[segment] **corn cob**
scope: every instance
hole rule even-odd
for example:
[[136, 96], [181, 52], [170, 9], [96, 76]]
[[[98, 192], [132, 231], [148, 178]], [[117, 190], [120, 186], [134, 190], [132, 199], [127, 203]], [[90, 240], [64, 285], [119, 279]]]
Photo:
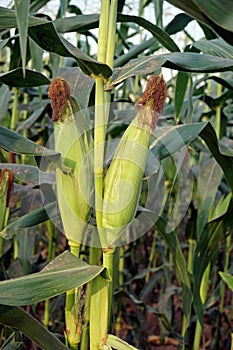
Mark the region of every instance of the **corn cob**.
[[58, 202], [65, 233], [69, 243], [73, 242], [81, 243], [83, 234], [87, 226], [90, 214], [91, 202], [93, 186], [93, 180], [90, 167], [90, 157], [86, 156], [89, 150], [86, 141], [86, 136], [83, 130], [80, 130], [79, 122], [75, 120], [71, 99], [69, 86], [65, 80], [61, 78], [56, 78], [50, 85], [48, 93], [51, 103], [53, 112], [52, 117], [54, 125], [55, 150], [61, 154], [62, 158], [62, 163], [61, 167], [56, 169], [57, 191]]
[[166, 94], [166, 85], [162, 76], [151, 76], [144, 92], [136, 104], [138, 111], [136, 116], [126, 130], [121, 139], [115, 153], [109, 168], [108, 169], [104, 181], [103, 221], [103, 227], [105, 230], [107, 240], [109, 247], [116, 245], [117, 241], [121, 234], [134, 218], [136, 212], [140, 194], [142, 181], [146, 165], [149, 150], [151, 134], [157, 123], [159, 116], [162, 112]]

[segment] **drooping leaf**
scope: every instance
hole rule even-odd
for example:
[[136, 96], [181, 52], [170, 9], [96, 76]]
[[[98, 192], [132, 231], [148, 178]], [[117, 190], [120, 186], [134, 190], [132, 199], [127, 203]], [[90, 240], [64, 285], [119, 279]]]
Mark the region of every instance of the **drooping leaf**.
[[228, 44], [224, 40], [220, 39], [215, 39], [211, 40], [204, 40], [196, 41], [190, 45], [196, 48], [202, 52], [206, 54], [212, 55], [216, 55], [216, 56], [228, 59], [233, 59], [233, 46]]
[[55, 296], [82, 285], [88, 282], [100, 274], [103, 269], [102, 266], [89, 265], [77, 258], [68, 251], [67, 250], [49, 263], [44, 269], [37, 273], [3, 281], [0, 282], [0, 303], [4, 305], [18, 306], [23, 305], [33, 304], [38, 302]]
[[168, 34], [171, 35], [175, 34], [178, 32], [179, 32], [185, 28], [190, 22], [194, 20], [194, 18], [190, 16], [185, 13], [181, 13], [177, 15], [172, 19], [172, 20], [166, 27], [165, 29]]
[[99, 23], [99, 14], [93, 14], [89, 15], [81, 15], [63, 18], [59, 18], [53, 21], [54, 26], [58, 32], [62, 33], [73, 32], [81, 32], [96, 28], [98, 27]]
[[0, 237], [4, 238], [5, 239], [10, 239], [16, 234], [18, 229], [23, 228], [31, 227], [46, 221], [46, 220], [54, 218], [58, 216], [57, 208], [56, 203], [52, 202], [25, 215], [9, 223], [0, 233]]
[[10, 152], [16, 153], [19, 154], [25, 154], [33, 156], [54, 156], [55, 159], [58, 159], [60, 156], [60, 154], [52, 150], [50, 150], [30, 140], [15, 132], [11, 131], [11, 130], [0, 125], [0, 147]]
[[209, 0], [205, 2], [201, 0], [189, 0], [188, 2], [185, 0], [168, 0], [168, 2], [175, 6], [179, 8], [201, 22], [205, 24], [216, 32], [225, 40], [230, 44], [233, 44], [232, 31], [232, 15], [233, 17], [232, 8], [232, 4], [231, 0], [224, 0], [224, 2], [220, 2], [217, 0]]
[[49, 52], [52, 52], [64, 57], [71, 57], [75, 59], [78, 63], [80, 67], [85, 73], [94, 77], [100, 75], [106, 78], [110, 77], [112, 73], [111, 69], [105, 64], [99, 62], [93, 59], [86, 54], [82, 51], [74, 46], [68, 41], [60, 35], [59, 35], [54, 26], [52, 22], [48, 22], [48, 23], [36, 26], [29, 27], [28, 32], [30, 37], [43, 49]]
[[126, 23], [132, 22], [137, 24], [141, 26], [147, 30], [166, 48], [170, 51], [173, 52], [179, 52], [180, 50], [179, 48], [173, 40], [169, 35], [169, 34], [159, 27], [153, 24], [142, 17], [119, 14], [118, 13], [117, 20], [118, 21], [123, 23], [127, 22]]
[[33, 87], [37, 86], [48, 85], [51, 81], [45, 76], [41, 73], [27, 69], [26, 68], [25, 76], [24, 76], [22, 68], [16, 68], [16, 69], [0, 74], [0, 82], [12, 87]]
[[144, 75], [152, 73], [162, 67], [166, 67], [180, 71], [195, 72], [215, 72], [228, 71], [233, 69], [233, 59], [226, 59], [210, 55], [199, 54], [197, 53], [183, 52], [185, 53], [171, 53], [161, 54], [145, 57], [134, 59], [130, 61], [123, 67], [114, 69], [114, 71], [111, 84], [105, 86], [106, 90], [111, 89], [115, 86], [131, 76], [142, 74]]
[[23, 77], [25, 78], [26, 72], [26, 62], [27, 42], [27, 37], [29, 18], [28, 20], [29, 10], [30, 0], [15, 0], [16, 15], [20, 38], [20, 47], [22, 62]]
[[212, 21], [223, 28], [232, 32], [233, 32], [233, 28], [232, 15], [233, 17], [232, 1], [230, 0], [225, 0], [222, 2], [217, 1], [219, 0], [209, 0], [208, 3], [206, 1], [198, 0], [194, 0], [195, 3], [198, 7], [200, 11]]
[[11, 328], [16, 329], [22, 332], [30, 339], [43, 349], [52, 350], [56, 349], [59, 350], [67, 350], [68, 348], [53, 334], [38, 321], [30, 315], [30, 314], [19, 307], [16, 306], [0, 305], [0, 323]]

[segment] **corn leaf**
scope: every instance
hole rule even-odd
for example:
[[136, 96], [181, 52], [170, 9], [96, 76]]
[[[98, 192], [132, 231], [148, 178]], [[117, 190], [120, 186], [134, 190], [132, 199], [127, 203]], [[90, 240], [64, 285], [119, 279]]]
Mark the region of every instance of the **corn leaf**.
[[202, 52], [206, 54], [214, 55], [220, 57], [233, 59], [233, 47], [221, 39], [215, 39], [211, 40], [202, 40], [192, 43], [192, 46], [196, 48]]
[[28, 21], [29, 10], [30, 0], [15, 0], [16, 15], [20, 38], [20, 47], [22, 62], [23, 76], [25, 79], [26, 69], [26, 63], [27, 43], [27, 37], [28, 27], [29, 19]]
[[205, 54], [201, 54], [188, 52], [181, 53], [175, 52], [171, 52], [173, 53], [168, 53], [149, 56], [150, 57], [142, 57], [135, 59], [131, 60], [124, 66], [120, 68], [114, 69], [112, 80], [112, 83], [106, 86], [106, 90], [110, 89], [117, 85], [126, 79], [133, 76], [141, 74], [145, 75], [152, 73], [158, 69], [164, 67], [174, 69], [179, 71], [194, 72], [207, 72], [205, 73], [215, 72], [228, 71], [233, 69], [233, 59], [228, 59]]
[[33, 26], [29, 27], [28, 32], [29, 36], [43, 49], [49, 52], [52, 52], [64, 57], [71, 57], [75, 59], [84, 73], [89, 75], [96, 76], [102, 76], [106, 78], [110, 77], [112, 73], [111, 69], [105, 64], [99, 62], [93, 59], [86, 54], [82, 51], [74, 46], [68, 41], [64, 38], [58, 34], [52, 22], [49, 22], [41, 25]]
[[50, 150], [42, 146], [41, 146], [17, 133], [12, 131], [11, 130], [0, 125], [0, 147], [10, 152], [13, 152], [19, 154], [25, 154], [33, 156], [52, 156], [56, 159], [60, 158], [60, 154], [52, 150]]
[[8, 224], [0, 233], [0, 237], [2, 237], [5, 239], [10, 239], [12, 238], [14, 234], [16, 234], [18, 229], [23, 228], [31, 227], [41, 223], [51, 218], [53, 218], [57, 216], [58, 215], [57, 211], [56, 202], [53, 202], [41, 208], [35, 210], [23, 216]]
[[22, 68], [16, 68], [16, 69], [0, 74], [0, 82], [12, 87], [33, 87], [38, 86], [47, 85], [51, 82], [50, 81], [47, 77], [40, 73], [28, 69], [27, 68], [25, 72], [25, 76], [24, 76]]
[[223, 173], [221, 168], [214, 158], [212, 158], [209, 160], [200, 167], [200, 169], [197, 180], [197, 189], [198, 193], [197, 202], [198, 209], [197, 224], [197, 236], [200, 237], [203, 229], [208, 220], [208, 218], [211, 206], [214, 201], [219, 185], [220, 185]]
[[232, 20], [233, 13], [232, 6], [232, 0], [224, 0], [224, 2], [220, 2], [217, 0], [209, 0], [208, 2], [204, 2], [201, 0], [191, 0], [188, 2], [185, 0], [168, 0], [168, 2], [177, 7], [181, 9], [196, 19], [200, 21], [205, 24], [216, 32], [226, 41], [231, 44], [233, 43], [232, 34], [233, 29]]
[[114, 348], [114, 349], [121, 350], [139, 350], [133, 346], [128, 344], [128, 343], [121, 339], [113, 335], [109, 334], [107, 338], [106, 344]]
[[68, 348], [53, 334], [27, 312], [20, 308], [16, 306], [0, 305], [0, 323], [4, 325], [22, 332], [30, 339], [43, 349], [50, 350], [67, 350]]
[[179, 52], [180, 50], [179, 48], [173, 40], [166, 31], [148, 21], [142, 17], [125, 15], [121, 14], [118, 14], [117, 19], [117, 21], [124, 23], [126, 22], [127, 23], [132, 22], [137, 24], [148, 30], [162, 45], [170, 51], [173, 52]]
[[94, 265], [90, 266], [67, 251], [66, 251], [53, 260], [40, 272], [0, 282], [0, 303], [6, 305], [17, 306], [37, 303], [38, 302], [53, 297], [71, 289], [78, 287], [88, 282], [100, 274], [104, 267]]
[[186, 261], [182, 252], [176, 233], [173, 230], [168, 233], [168, 229], [166, 221], [160, 217], [159, 217], [157, 221], [155, 222], [154, 227], [160, 234], [165, 241], [170, 250], [174, 260], [176, 270], [176, 274], [177, 278], [181, 285], [183, 291], [182, 294], [182, 300], [184, 316], [183, 320], [183, 324], [185, 331], [189, 324], [191, 313], [192, 298], [192, 294], [188, 275]]
[[204, 228], [201, 236], [197, 244], [195, 252], [193, 270], [193, 276], [194, 280], [193, 285], [193, 296], [194, 308], [200, 323], [203, 327], [203, 306], [200, 295], [200, 287], [203, 275], [204, 272], [212, 258], [214, 253], [219, 249], [219, 244], [226, 236], [232, 232], [233, 222], [233, 218], [232, 213], [233, 203], [231, 202], [228, 210], [226, 214], [221, 217], [208, 223]]
[[220, 275], [223, 280], [228, 286], [233, 292], [233, 276], [227, 273], [221, 272], [219, 272]]

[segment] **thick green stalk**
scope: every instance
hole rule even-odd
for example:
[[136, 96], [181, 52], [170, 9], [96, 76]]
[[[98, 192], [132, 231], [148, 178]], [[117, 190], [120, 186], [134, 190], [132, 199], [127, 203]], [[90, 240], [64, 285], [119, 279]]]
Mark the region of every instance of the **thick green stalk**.
[[[106, 132], [108, 120], [110, 96], [110, 92], [104, 92], [104, 80], [100, 77], [96, 77], [95, 114], [94, 147], [94, 165], [95, 187], [95, 197], [96, 219], [99, 236], [102, 248], [106, 248], [107, 244], [105, 234], [102, 224], [103, 192], [103, 181], [104, 171], [103, 167], [104, 161], [104, 146], [106, 138]], [[107, 269], [108, 274], [110, 277], [108, 282], [103, 279], [99, 276], [91, 283], [92, 292], [90, 306], [90, 346], [91, 350], [96, 350], [103, 347], [106, 339], [111, 310], [112, 300], [112, 286], [111, 279], [113, 267], [113, 255], [114, 249], [110, 250], [103, 250], [103, 264]], [[116, 18], [117, 6], [117, 0], [102, 0], [101, 7], [99, 30], [98, 51], [98, 60], [107, 64], [112, 67], [113, 63], [115, 44]]]
[[[105, 103], [104, 90], [104, 82], [102, 77], [96, 77], [95, 100], [95, 118], [94, 141], [94, 166], [95, 188], [95, 195], [96, 217], [97, 225], [102, 246], [105, 245], [104, 233], [102, 229], [102, 208], [103, 186], [103, 173], [104, 151], [104, 144], [106, 136], [106, 132], [107, 116], [106, 118], [104, 103]], [[98, 50], [98, 61], [105, 63], [106, 61], [107, 38], [108, 34], [109, 18], [110, 0], [103, 0], [101, 4], [100, 21], [99, 27]]]

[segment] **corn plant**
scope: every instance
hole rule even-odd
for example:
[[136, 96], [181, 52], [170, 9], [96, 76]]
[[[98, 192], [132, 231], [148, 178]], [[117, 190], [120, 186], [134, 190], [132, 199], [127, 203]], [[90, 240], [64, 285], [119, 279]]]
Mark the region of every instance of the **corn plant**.
[[[186, 12], [174, 17], [167, 27], [163, 27], [163, 2], [138, 2], [138, 16], [123, 12], [131, 5], [126, 1], [102, 0], [99, 14], [86, 15], [68, 1], [60, 3], [56, 19], [35, 14], [49, 1], [29, 1], [15, 1], [12, 8], [0, 7], [1, 57], [4, 67], [0, 77], [1, 86], [0, 143], [1, 170], [0, 181], [0, 249], [3, 279], [0, 283], [0, 305], [1, 345], [3, 349], [27, 342], [25, 336], [44, 349], [152, 349], [154, 344], [170, 342], [182, 348], [198, 349], [205, 346], [205, 317], [215, 317], [209, 349], [223, 349], [227, 342], [221, 341], [223, 317], [230, 323], [224, 308], [232, 305], [232, 300], [225, 306], [225, 295], [232, 286], [231, 252], [233, 168], [232, 147], [232, 28], [230, 20], [232, 13], [230, 0], [219, 7], [214, 0], [204, 4], [200, 1], [168, 1]], [[205, 37], [196, 42], [186, 30], [186, 25], [196, 18]], [[145, 327], [148, 317], [155, 317], [159, 325], [159, 334], [146, 334]], [[184, 48], [180, 47], [171, 36], [182, 30], [187, 34]], [[131, 325], [128, 340], [121, 333], [121, 324], [126, 319]], [[44, 307], [43, 326], [35, 317], [35, 305]], [[180, 298], [180, 325], [175, 322], [175, 298]], [[57, 299], [65, 307], [59, 316], [63, 323], [52, 329], [58, 317]], [[155, 24], [144, 17], [152, 4], [155, 12]], [[63, 33], [76, 32], [77, 45], [72, 45]], [[134, 311], [134, 317], [123, 310], [127, 299]], [[178, 73], [166, 79], [161, 73], [165, 68]], [[96, 43], [98, 52], [92, 53], [90, 39]], [[231, 344], [231, 332], [229, 328], [226, 341]], [[13, 275], [12, 263], [17, 267], [17, 277]], [[218, 316], [213, 316], [213, 308], [218, 306]], [[38, 258], [32, 269], [31, 256]], [[44, 245], [48, 254], [48, 259], [42, 254]], [[93, 30], [98, 27], [98, 38]], [[74, 16], [66, 17], [69, 10]]]

